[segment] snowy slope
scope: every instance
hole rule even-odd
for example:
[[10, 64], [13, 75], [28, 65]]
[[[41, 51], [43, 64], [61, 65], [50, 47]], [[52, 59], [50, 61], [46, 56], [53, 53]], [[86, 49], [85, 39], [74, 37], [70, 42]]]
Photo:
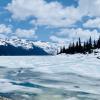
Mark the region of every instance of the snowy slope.
[[62, 44], [53, 43], [47, 42], [36, 41], [36, 42], [24, 40], [25, 39], [0, 39], [0, 45], [2, 45], [6, 46], [7, 44], [8, 43], [13, 46], [16, 47], [21, 47], [27, 50], [29, 49], [33, 49], [33, 45], [38, 47], [42, 49], [49, 54], [55, 55], [56, 53], [57, 55], [57, 52], [60, 48], [62, 45]]
[[46, 42], [36, 41], [38, 42], [33, 42], [33, 44], [40, 47], [44, 49], [47, 53], [55, 55], [56, 53], [57, 55], [57, 52], [61, 46], [60, 44], [54, 43]]

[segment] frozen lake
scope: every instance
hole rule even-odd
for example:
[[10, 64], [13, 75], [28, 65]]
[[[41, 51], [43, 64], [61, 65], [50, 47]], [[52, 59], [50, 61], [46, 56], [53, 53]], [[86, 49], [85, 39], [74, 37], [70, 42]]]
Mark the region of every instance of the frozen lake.
[[92, 54], [90, 55], [69, 55], [49, 56], [34, 56], [12, 57], [8, 56], [8, 57], [1, 56], [0, 59], [0, 96], [4, 96], [12, 99], [13, 100], [100, 100], [100, 59], [97, 59], [97, 56]]

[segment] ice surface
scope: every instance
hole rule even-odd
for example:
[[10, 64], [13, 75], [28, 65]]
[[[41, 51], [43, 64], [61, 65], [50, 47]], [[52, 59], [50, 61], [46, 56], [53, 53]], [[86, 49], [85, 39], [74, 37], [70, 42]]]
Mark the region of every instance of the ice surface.
[[84, 55], [80, 54], [76, 54], [74, 55], [67, 55], [47, 56], [26, 56], [22, 57], [16, 56], [12, 57], [8, 56], [1, 56], [0, 59], [0, 95], [3, 96], [9, 97], [15, 100], [100, 100], [100, 63], [99, 54], [95, 55], [95, 54]]

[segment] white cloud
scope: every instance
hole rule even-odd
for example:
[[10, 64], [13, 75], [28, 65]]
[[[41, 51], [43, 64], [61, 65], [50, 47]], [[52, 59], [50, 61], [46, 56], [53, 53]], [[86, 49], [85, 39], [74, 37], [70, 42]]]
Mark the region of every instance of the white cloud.
[[57, 1], [55, 2], [48, 3], [44, 0], [12, 0], [12, 3], [9, 3], [7, 7], [5, 8], [7, 9], [12, 13], [12, 17], [16, 19], [24, 20], [27, 19], [27, 18], [32, 16], [36, 18], [37, 19], [36, 22], [40, 25], [46, 25], [56, 27], [63, 27], [68, 26], [74, 23], [81, 18], [81, 13], [80, 15], [78, 9], [72, 6], [70, 7], [63, 7], [63, 5], [62, 5], [58, 2]]
[[12, 33], [12, 30], [10, 26], [6, 26], [5, 24], [0, 24], [0, 34], [7, 34]]
[[62, 43], [63, 44], [71, 41], [68, 40], [70, 39], [65, 38], [57, 37], [59, 36], [52, 35], [51, 37], [50, 35], [50, 39], [52, 42], [56, 42], [61, 44]]
[[[69, 26], [73, 24], [77, 21], [81, 19], [81, 17], [89, 15], [87, 16], [93, 16], [100, 17], [100, 0], [78, 0], [79, 4], [80, 5], [76, 8], [73, 6], [65, 7], [60, 3], [56, 1], [56, 2], [47, 3], [45, 0], [12, 0], [12, 2], [8, 4], [9, 5], [5, 8], [8, 10], [12, 13], [12, 17], [19, 20], [20, 18], [20, 20], [24, 20], [28, 18], [28, 17], [32, 17], [32, 16], [36, 18], [37, 20], [35, 22], [40, 25], [45, 25], [58, 27], [62, 27]], [[34, 23], [34, 18], [33, 20], [33, 25]]]
[[[33, 18], [31, 21], [31, 23], [38, 25], [43, 25], [55, 27], [67, 27], [71, 26], [76, 22], [80, 20], [84, 16], [96, 17], [96, 19], [91, 19], [87, 21], [87, 22], [82, 25], [85, 27], [91, 28], [89, 27], [96, 28], [100, 28], [100, 0], [77, 0], [79, 4], [77, 8], [73, 7], [75, 6], [64, 7], [61, 3], [53, 1], [49, 3], [48, 3], [44, 0], [12, 0], [12, 2], [7, 5], [6, 9], [10, 12], [12, 13], [12, 18], [19, 20], [27, 20], [27, 18], [32, 17], [35, 17], [35, 19]], [[90, 36], [94, 39], [98, 38], [98, 37], [100, 33], [96, 30], [90, 31], [89, 29], [85, 30], [80, 28], [76, 29], [72, 28], [73, 29], [62, 29], [60, 32], [56, 33], [56, 36], [54, 35], [49, 38], [53, 41], [65, 41], [67, 42], [69, 40], [78, 39], [79, 37], [83, 39], [84, 40], [88, 39]], [[16, 33], [18, 37], [23, 37], [28, 38], [37, 36], [36, 35], [34, 30], [27, 30], [17, 29], [15, 33]]]
[[86, 15], [93, 16], [100, 17], [100, 0], [79, 0], [79, 5], [78, 10], [79, 8], [80, 12]]
[[8, 4], [9, 5], [5, 8], [12, 13], [12, 17], [19, 20], [25, 20], [30, 17], [32, 17], [32, 16], [36, 18], [36, 20], [30, 21], [34, 23], [32, 24], [44, 25], [56, 27], [64, 27], [68, 26], [67, 27], [73, 24], [77, 21], [81, 19], [84, 15], [85, 16], [100, 17], [100, 0], [77, 0], [79, 4], [77, 8], [76, 8], [73, 6], [65, 7], [60, 3], [56, 1], [51, 1], [53, 2], [48, 3], [44, 0], [12, 0], [12, 2]]
[[27, 29], [22, 29], [18, 28], [15, 33], [15, 37], [16, 36], [19, 38], [32, 39], [38, 38], [37, 37], [35, 33], [35, 29], [25, 30]]
[[[56, 35], [56, 38], [54, 37], [51, 38], [51, 40], [56, 40], [59, 39], [59, 37], [64, 37], [62, 39], [63, 42], [65, 40], [65, 42], [71, 41], [70, 42], [77, 41], [79, 37], [81, 38], [82, 41], [85, 41], [88, 40], [91, 35], [92, 38], [94, 40], [94, 39], [98, 39], [99, 36], [100, 34], [97, 30], [90, 31], [90, 30], [84, 30], [84, 29], [81, 29], [82, 28], [74, 29], [73, 27], [72, 29], [63, 29], [59, 31], [58, 33], [55, 34]], [[60, 38], [60, 41], [61, 41], [61, 38]], [[58, 37], [58, 38], [57, 37]]]
[[84, 27], [91, 28], [100, 28], [100, 18], [95, 18], [97, 19], [90, 19], [85, 23], [83, 25]]
[[37, 38], [36, 33], [36, 27], [35, 29], [31, 29], [27, 30], [28, 29], [23, 29], [19, 28], [14, 31], [12, 31], [12, 27], [10, 26], [8, 26], [4, 24], [0, 24], [0, 38], [9, 38], [16, 37], [28, 39], [36, 39]]
[[0, 24], [0, 38], [7, 38], [12, 35], [12, 28], [9, 24], [8, 26], [4, 24]]
[[3, 39], [8, 38], [6, 35], [2, 34], [0, 34], [0, 38]]

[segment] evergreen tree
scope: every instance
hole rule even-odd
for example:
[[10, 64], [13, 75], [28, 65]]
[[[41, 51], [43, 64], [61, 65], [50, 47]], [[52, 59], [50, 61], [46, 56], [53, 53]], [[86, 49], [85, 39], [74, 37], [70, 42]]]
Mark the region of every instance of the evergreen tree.
[[75, 52], [75, 45], [73, 41], [72, 48], [72, 54], [76, 53]]
[[78, 40], [76, 43], [75, 49], [76, 53], [78, 53], [79, 45]]
[[63, 53], [66, 53], [66, 50], [64, 45], [63, 49]]
[[93, 48], [96, 49], [97, 47], [97, 42], [94, 40]]
[[92, 49], [92, 40], [90, 36], [89, 41], [89, 48]]
[[99, 38], [97, 42], [97, 48], [100, 48], [100, 35]]
[[81, 40], [79, 37], [79, 45], [78, 50], [79, 52], [77, 53], [82, 53], [82, 49]]
[[84, 40], [83, 51], [84, 55], [86, 52], [86, 42]]

